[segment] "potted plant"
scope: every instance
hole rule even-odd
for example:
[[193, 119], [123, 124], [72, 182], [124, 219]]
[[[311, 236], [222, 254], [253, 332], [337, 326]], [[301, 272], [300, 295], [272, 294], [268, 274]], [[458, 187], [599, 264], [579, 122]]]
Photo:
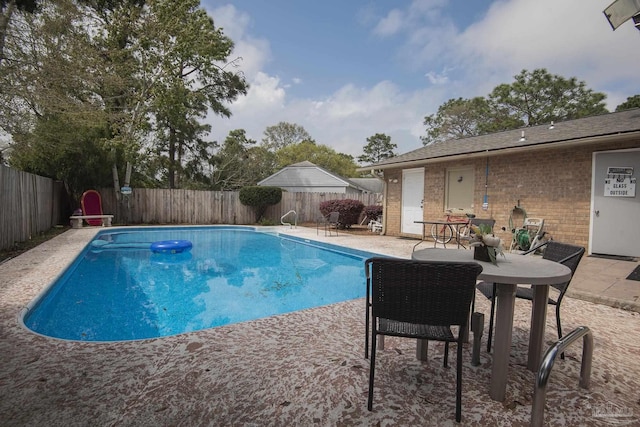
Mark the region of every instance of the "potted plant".
[[482, 261], [490, 262], [497, 266], [497, 256], [501, 255], [504, 257], [502, 240], [494, 235], [491, 226], [487, 224], [471, 225], [470, 247], [473, 247], [474, 251], [474, 259]]

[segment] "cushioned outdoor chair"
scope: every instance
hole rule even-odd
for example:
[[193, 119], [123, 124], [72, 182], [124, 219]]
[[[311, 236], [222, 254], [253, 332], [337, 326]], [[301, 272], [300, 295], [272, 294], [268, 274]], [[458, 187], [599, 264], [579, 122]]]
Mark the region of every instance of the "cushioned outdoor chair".
[[[88, 190], [83, 193], [81, 199], [81, 203], [83, 215], [103, 215], [103, 213], [100, 194], [95, 190]], [[86, 219], [87, 224], [93, 226], [98, 226], [102, 225], [102, 219], [98, 218], [99, 219]]]
[[[548, 241], [522, 254], [527, 255], [531, 252], [544, 248], [544, 252], [542, 258], [558, 262], [570, 268], [573, 277], [586, 248], [555, 241]], [[491, 347], [494, 317], [495, 315], [495, 302], [496, 284], [487, 282], [480, 282], [477, 286], [478, 290], [491, 301], [491, 308], [487, 347], [487, 352], [491, 352]], [[555, 299], [550, 297], [548, 300], [548, 304], [556, 306], [556, 318], [558, 338], [562, 338], [562, 331], [560, 313], [560, 307], [565, 294], [571, 281], [571, 279], [565, 283], [552, 285], [559, 293]], [[534, 292], [531, 286], [518, 286], [516, 290], [516, 298], [526, 299], [531, 301], [533, 300]], [[564, 353], [560, 356], [564, 359]]]
[[[459, 423], [461, 419], [462, 353], [465, 333], [459, 333], [468, 327], [470, 305], [474, 294], [477, 277], [483, 268], [475, 262], [437, 262], [375, 257], [366, 260], [365, 267], [367, 281], [366, 302], [366, 344], [365, 357], [368, 357], [369, 331], [369, 322], [371, 318], [371, 352], [368, 400], [368, 410], [372, 411], [377, 335], [384, 335], [440, 341], [445, 342], [444, 366], [448, 363], [448, 342], [457, 342], [456, 407], [456, 419]], [[457, 337], [453, 335], [452, 326], [457, 326]]]

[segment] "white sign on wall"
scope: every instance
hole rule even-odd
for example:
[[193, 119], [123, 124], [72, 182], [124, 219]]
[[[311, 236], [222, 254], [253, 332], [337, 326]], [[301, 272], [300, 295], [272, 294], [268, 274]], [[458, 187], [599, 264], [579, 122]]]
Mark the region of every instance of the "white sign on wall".
[[604, 196], [613, 197], [635, 197], [636, 182], [636, 178], [632, 177], [633, 173], [633, 167], [608, 167], [607, 176], [605, 180], [604, 191]]

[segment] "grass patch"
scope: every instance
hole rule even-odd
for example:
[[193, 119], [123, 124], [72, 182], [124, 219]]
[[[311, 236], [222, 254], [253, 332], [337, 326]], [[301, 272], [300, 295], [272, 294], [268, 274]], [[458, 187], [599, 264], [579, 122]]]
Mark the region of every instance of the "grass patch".
[[0, 250], [0, 263], [17, 256], [45, 242], [70, 229], [70, 226], [57, 226], [47, 231], [38, 234], [27, 241], [21, 242], [15, 242], [13, 246], [9, 248]]

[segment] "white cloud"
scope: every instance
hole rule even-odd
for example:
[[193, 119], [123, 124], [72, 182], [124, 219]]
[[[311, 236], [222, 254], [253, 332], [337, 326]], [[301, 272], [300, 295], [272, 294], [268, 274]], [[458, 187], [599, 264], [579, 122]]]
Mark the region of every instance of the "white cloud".
[[[640, 46], [640, 38], [632, 25], [624, 26], [613, 32], [602, 12], [603, 3], [595, 0], [574, 0], [570, 1], [540, 0], [533, 2], [526, 0], [512, 0], [493, 4], [483, 20], [474, 24], [456, 37], [452, 50], [457, 56], [457, 61], [468, 73], [464, 76], [471, 85], [476, 81], [490, 81], [493, 88], [498, 83], [512, 81], [512, 77], [524, 69], [546, 68], [550, 73], [585, 81], [588, 88], [610, 93], [609, 108], [613, 109], [619, 102], [617, 92], [622, 91], [628, 96], [638, 92], [639, 85], [620, 87], [619, 82], [637, 82], [637, 71], [640, 67], [640, 56], [635, 54]], [[634, 49], [628, 42], [635, 38], [637, 44]]]
[[450, 2], [450, 0], [413, 0], [408, 10], [409, 10], [410, 15], [420, 17], [426, 17], [428, 21], [433, 22], [442, 19], [442, 11]]
[[[346, 85], [321, 102], [306, 102], [295, 105], [295, 110], [300, 112], [299, 121], [319, 143], [331, 146], [338, 151], [357, 156], [361, 155], [363, 147], [367, 144], [366, 138], [380, 132], [391, 136], [392, 142], [398, 145], [398, 153], [409, 151], [422, 146], [418, 136], [423, 133], [422, 122], [424, 118], [424, 112], [437, 107], [438, 104], [430, 105], [434, 97], [440, 98], [436, 91], [429, 89], [415, 93], [403, 93], [393, 82], [383, 81], [372, 87], [358, 87], [353, 84]], [[421, 129], [416, 133], [417, 128]]]
[[280, 121], [289, 121], [282, 118], [286, 110], [286, 92], [279, 78], [268, 75], [262, 72], [258, 72], [252, 81], [248, 81], [250, 86], [247, 95], [241, 96], [229, 107], [232, 113], [231, 118], [224, 118], [210, 114], [206, 121], [212, 125], [211, 138], [219, 142], [223, 141], [231, 130], [238, 129], [245, 129], [248, 138], [260, 141], [264, 130], [268, 126], [276, 124]]
[[209, 15], [214, 17], [214, 23], [218, 28], [222, 28], [225, 35], [234, 41], [234, 48], [229, 60], [233, 60], [239, 57], [243, 59], [239, 62], [242, 71], [248, 80], [252, 80], [264, 67], [267, 62], [271, 60], [271, 50], [268, 40], [251, 37], [248, 32], [252, 20], [248, 14], [240, 12], [232, 5], [226, 5], [210, 11]]
[[323, 99], [294, 99], [287, 102], [284, 91], [278, 79], [264, 75], [259, 84], [255, 84], [249, 94], [232, 106], [233, 116], [229, 119], [215, 119], [214, 130], [215, 139], [221, 142], [230, 130], [240, 128], [245, 129], [249, 138], [260, 141], [265, 128], [283, 121], [302, 125], [318, 143], [330, 146], [337, 151], [357, 157], [361, 154], [367, 138], [377, 133], [384, 133], [392, 137], [392, 142], [398, 144], [398, 153], [409, 151], [421, 146], [419, 136], [422, 130], [416, 133], [424, 118], [423, 112], [438, 105], [426, 105], [434, 97], [425, 93], [415, 94], [402, 93], [393, 83], [386, 81], [369, 88], [347, 84], [329, 96]]
[[[231, 6], [215, 10], [216, 21], [236, 43], [236, 53], [245, 59], [241, 66], [251, 86], [247, 95], [232, 104], [232, 119], [211, 118], [214, 139], [222, 141], [231, 129], [244, 128], [249, 138], [260, 141], [266, 127], [285, 121], [303, 126], [317, 142], [356, 157], [360, 155], [368, 137], [378, 133], [386, 133], [398, 147], [398, 154], [421, 147], [419, 136], [424, 135], [423, 116], [435, 113], [441, 104], [451, 98], [487, 95], [497, 84], [509, 82], [523, 69], [545, 68], [551, 73], [584, 80], [589, 88], [608, 93], [610, 110], [630, 96], [640, 93], [637, 76], [640, 65], [640, 56], [636, 55], [640, 44], [639, 32], [630, 23], [613, 32], [602, 12], [603, 4], [595, 0], [504, 0], [495, 2], [481, 20], [461, 30], [444, 13], [448, 0], [416, 0], [405, 9], [395, 9], [376, 22], [372, 21], [372, 10], [367, 8], [366, 21], [377, 35], [405, 36], [404, 45], [398, 48], [398, 64], [424, 70], [425, 84], [423, 88], [403, 89], [398, 82], [387, 80], [364, 86], [355, 81], [347, 81], [332, 93], [306, 98], [292, 98], [288, 89], [303, 82], [298, 77], [284, 83], [278, 76], [269, 75], [263, 70], [271, 57], [269, 41], [248, 36], [251, 19]], [[628, 40], [636, 41], [636, 45], [630, 46]]]
[[374, 29], [374, 33], [383, 36], [387, 36], [392, 35], [398, 32], [402, 27], [405, 19], [404, 15], [400, 10], [394, 9], [389, 12], [386, 17], [380, 20]]
[[428, 71], [425, 75], [431, 84], [437, 85], [441, 85], [445, 84], [449, 82], [449, 79], [446, 73], [446, 72], [441, 73], [437, 73], [432, 71]]
[[[332, 94], [316, 99], [287, 99], [287, 89], [291, 86], [281, 81], [279, 77], [267, 75], [263, 70], [271, 55], [268, 41], [248, 36], [248, 32], [251, 20], [248, 15], [238, 12], [234, 6], [224, 6], [212, 12], [217, 26], [223, 27], [225, 34], [235, 41], [234, 57], [241, 56], [240, 68], [244, 73], [250, 86], [247, 95], [241, 97], [230, 106], [233, 115], [228, 119], [210, 115], [207, 120], [212, 126], [211, 138], [221, 143], [230, 131], [241, 128], [245, 130], [249, 138], [260, 141], [266, 128], [282, 121], [299, 124], [305, 128], [319, 144], [328, 145], [340, 152], [350, 154], [356, 157], [360, 155], [368, 137], [376, 133], [385, 133], [393, 137], [391, 141], [400, 145], [399, 152], [411, 150], [420, 146], [419, 138], [409, 131], [422, 122], [425, 105], [408, 106], [407, 104], [422, 103], [431, 97], [415, 98], [410, 94], [403, 94], [392, 82], [384, 81], [370, 87], [359, 87], [352, 83], [347, 83]], [[292, 78], [292, 84], [302, 84], [301, 78]]]
[[243, 37], [251, 23], [251, 19], [249, 15], [238, 11], [234, 6], [229, 4], [224, 6], [209, 10], [209, 16], [214, 17], [214, 25], [218, 28], [222, 28], [225, 34], [233, 40], [237, 40]]
[[246, 96], [241, 97], [238, 101], [234, 103], [234, 110], [238, 112], [248, 112], [254, 114], [264, 110], [277, 110], [283, 107], [286, 94], [284, 89], [280, 84], [280, 80], [276, 77], [269, 76], [259, 71], [254, 80], [250, 83], [250, 87]]

